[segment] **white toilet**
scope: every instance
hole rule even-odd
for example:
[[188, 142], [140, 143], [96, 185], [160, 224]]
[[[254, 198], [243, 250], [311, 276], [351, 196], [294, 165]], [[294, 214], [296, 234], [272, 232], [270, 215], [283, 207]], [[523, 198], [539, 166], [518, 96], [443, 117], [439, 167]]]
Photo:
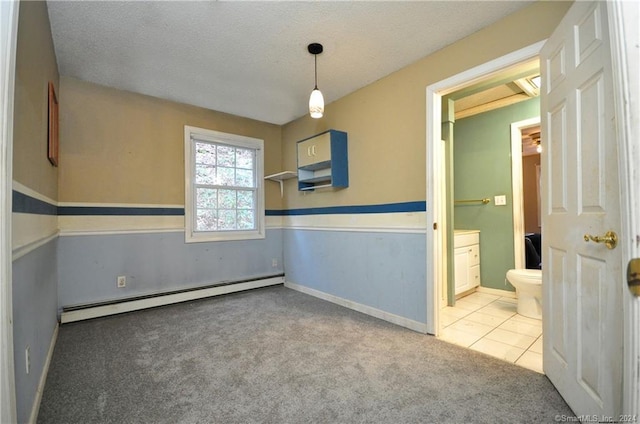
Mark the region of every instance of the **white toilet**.
[[542, 271], [538, 269], [512, 269], [507, 272], [506, 277], [509, 282], [515, 287], [517, 296], [517, 310], [518, 314], [531, 318], [538, 319], [542, 319]]

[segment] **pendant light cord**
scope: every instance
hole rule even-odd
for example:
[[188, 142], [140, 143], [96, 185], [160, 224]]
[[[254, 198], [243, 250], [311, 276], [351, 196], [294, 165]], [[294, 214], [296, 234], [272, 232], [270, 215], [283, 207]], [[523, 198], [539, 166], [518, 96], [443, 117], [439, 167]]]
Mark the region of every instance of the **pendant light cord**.
[[314, 54], [314, 71], [315, 81], [315, 85], [314, 89], [316, 90], [318, 89], [317, 84], [317, 54]]

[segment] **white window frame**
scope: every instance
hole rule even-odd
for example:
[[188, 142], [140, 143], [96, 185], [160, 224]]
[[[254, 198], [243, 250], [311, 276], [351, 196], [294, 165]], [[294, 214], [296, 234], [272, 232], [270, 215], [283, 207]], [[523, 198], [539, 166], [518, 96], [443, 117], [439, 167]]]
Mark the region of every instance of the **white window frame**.
[[[265, 238], [264, 176], [264, 141], [260, 139], [190, 126], [184, 126], [185, 166], [185, 243], [259, 239]], [[195, 141], [205, 141], [225, 144], [235, 147], [256, 149], [255, 163], [256, 185], [256, 203], [255, 207], [256, 229], [250, 230], [196, 231], [197, 221], [196, 217], [197, 209], [195, 205]]]

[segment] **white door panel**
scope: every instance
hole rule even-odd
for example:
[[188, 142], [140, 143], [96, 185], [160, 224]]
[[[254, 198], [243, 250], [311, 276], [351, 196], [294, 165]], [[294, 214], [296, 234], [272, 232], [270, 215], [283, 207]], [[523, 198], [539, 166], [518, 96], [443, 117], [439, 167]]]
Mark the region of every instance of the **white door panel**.
[[544, 80], [541, 98], [543, 150], [543, 185], [546, 189], [543, 206], [544, 371], [577, 415], [598, 415], [602, 417], [616, 417], [621, 410], [622, 366], [622, 290], [621, 249], [607, 249], [603, 243], [584, 242], [583, 234], [604, 235], [608, 230], [620, 234], [620, 208], [617, 145], [614, 110], [611, 60], [605, 2], [576, 2], [543, 48], [541, 54], [541, 72]]

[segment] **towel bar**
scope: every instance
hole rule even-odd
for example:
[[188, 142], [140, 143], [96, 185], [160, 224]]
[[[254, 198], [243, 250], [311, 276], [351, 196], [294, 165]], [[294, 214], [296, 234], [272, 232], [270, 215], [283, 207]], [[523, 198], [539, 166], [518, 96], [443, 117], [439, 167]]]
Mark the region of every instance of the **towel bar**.
[[484, 199], [480, 199], [460, 200], [456, 200], [455, 199], [454, 204], [458, 204], [477, 203], [481, 203], [485, 205], [491, 202], [489, 198], [482, 198]]

